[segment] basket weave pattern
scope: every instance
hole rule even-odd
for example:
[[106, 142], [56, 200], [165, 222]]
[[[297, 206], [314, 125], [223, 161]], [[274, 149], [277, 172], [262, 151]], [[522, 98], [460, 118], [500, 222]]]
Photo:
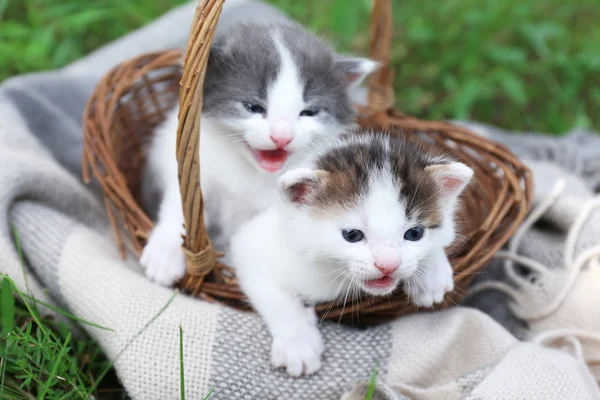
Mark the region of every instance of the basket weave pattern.
[[[179, 124], [177, 139], [178, 172], [186, 230], [183, 246], [188, 266], [188, 274], [180, 284], [184, 290], [207, 301], [219, 301], [241, 309], [249, 308], [236, 282], [233, 268], [220, 263], [204, 227], [202, 194], [199, 179], [199, 130], [202, 105], [202, 88], [208, 55], [216, 24], [222, 8], [223, 0], [200, 0], [190, 32], [183, 71], [180, 64], [181, 53], [174, 50], [141, 55], [116, 66], [100, 82], [88, 102], [84, 115], [83, 178], [89, 183], [93, 175], [103, 188], [105, 204], [119, 250], [124, 258], [126, 243], [130, 243], [138, 257], [154, 224], [140, 205], [142, 175], [146, 151], [154, 129], [165, 117], [165, 113], [179, 102]], [[393, 109], [394, 99], [392, 88], [393, 72], [389, 67], [392, 25], [390, 0], [374, 0], [371, 25], [371, 57], [384, 65], [369, 81], [368, 107], [357, 107], [362, 127], [386, 129], [395, 135], [409, 135], [414, 139], [427, 141], [449, 150], [458, 158], [476, 170], [473, 182], [465, 191], [460, 219], [464, 220], [458, 241], [448, 250], [457, 289], [435, 308], [441, 308], [455, 304], [474, 275], [508, 240], [530, 209], [533, 188], [530, 171], [507, 148], [479, 136], [466, 129], [443, 122], [418, 120]], [[371, 324], [416, 311], [401, 291], [392, 297], [370, 299], [354, 304], [323, 304], [317, 306], [318, 312], [327, 317], [344, 320], [359, 318], [361, 323]]]

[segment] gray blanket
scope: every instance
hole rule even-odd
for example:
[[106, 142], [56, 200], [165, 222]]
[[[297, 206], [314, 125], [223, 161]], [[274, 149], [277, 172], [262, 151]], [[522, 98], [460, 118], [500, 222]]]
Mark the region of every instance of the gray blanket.
[[[186, 390], [189, 398], [199, 398], [215, 387], [213, 398], [307, 398], [336, 399], [368, 377], [377, 362], [381, 365], [378, 396], [382, 398], [512, 398], [501, 383], [506, 379], [518, 379], [501, 368], [519, 359], [516, 377], [522, 368], [532, 368], [531, 359], [551, 351], [540, 344], [519, 343], [516, 338], [483, 313], [465, 308], [408, 317], [364, 332], [325, 323], [323, 329], [327, 348], [322, 372], [308, 379], [293, 380], [280, 372], [271, 370], [268, 363], [269, 338], [259, 318], [180, 295], [152, 325], [144, 327], [168, 300], [173, 292], [148, 283], [133, 256], [124, 262], [117, 255], [98, 194], [81, 184], [81, 117], [86, 100], [102, 75], [116, 63], [143, 52], [184, 46], [195, 4], [189, 4], [169, 13], [152, 24], [60, 70], [11, 78], [0, 85], [0, 220], [0, 273], [7, 273], [24, 289], [25, 283], [9, 224], [16, 223], [28, 263], [29, 289], [35, 296], [67, 308], [83, 318], [114, 329], [115, 333], [86, 328], [116, 362], [117, 372], [131, 396], [137, 399], [179, 398], [178, 327], [183, 326], [186, 345]], [[577, 186], [583, 203], [600, 184], [600, 136], [580, 131], [561, 138], [509, 134], [490, 127], [473, 125], [478, 131], [508, 145], [523, 159], [551, 162]], [[552, 354], [539, 362], [545, 369], [532, 375], [529, 382], [509, 381], [524, 394], [537, 385], [546, 385], [557, 390], [543, 399], [593, 399], [597, 392], [579, 358], [568, 354]], [[512, 316], [510, 305], [501, 293], [486, 292], [472, 298], [470, 304], [486, 312], [518, 336], [526, 339], [527, 323]], [[228, 0], [219, 27], [250, 17], [273, 18], [280, 14], [262, 2], [247, 0]], [[543, 251], [561, 244], [566, 233], [537, 228], [526, 237], [534, 237], [537, 251], [527, 252], [527, 239], [520, 249], [533, 258], [555, 253]], [[535, 171], [548, 178], [547, 188], [557, 176], [547, 173], [550, 164], [532, 162]], [[502, 278], [503, 268], [493, 266], [481, 279]], [[360, 385], [346, 397], [359, 396], [364, 387]], [[592, 236], [592, 242], [600, 244], [600, 235]], [[562, 375], [560, 390], [553, 386]], [[561, 264], [553, 254], [549, 263]], [[553, 366], [573, 366], [567, 371]], [[538, 192], [538, 201], [549, 193]]]

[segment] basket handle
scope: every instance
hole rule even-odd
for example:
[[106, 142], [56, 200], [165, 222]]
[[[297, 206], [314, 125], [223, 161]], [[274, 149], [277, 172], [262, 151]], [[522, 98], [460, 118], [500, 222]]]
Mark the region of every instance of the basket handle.
[[213, 270], [216, 260], [216, 255], [205, 228], [203, 214], [203, 200], [200, 185], [199, 143], [200, 133], [200, 118], [203, 102], [203, 84], [207, 66], [207, 61], [217, 22], [222, 9], [224, 0], [199, 0], [191, 27], [186, 50], [183, 75], [181, 81], [176, 150], [177, 148], [178, 175], [184, 219], [186, 233], [184, 237], [183, 249], [186, 257], [188, 274], [195, 276], [201, 279]]
[[[184, 237], [183, 249], [186, 257], [188, 274], [201, 279], [196, 285], [201, 285], [202, 278], [212, 271], [217, 261], [217, 256], [205, 228], [203, 214], [203, 201], [200, 184], [199, 140], [200, 136], [200, 118], [203, 102], [202, 90], [210, 48], [214, 35], [217, 22], [222, 10], [224, 0], [200, 0], [195, 12], [186, 49], [183, 75], [180, 84], [181, 88], [179, 106], [177, 141], [176, 147], [177, 151], [178, 175], [186, 233]], [[393, 73], [390, 67], [390, 50], [392, 35], [392, 23], [391, 0], [375, 0], [371, 20], [371, 57], [375, 60], [381, 62], [382, 66], [370, 80], [368, 102], [375, 119], [380, 114], [382, 121], [394, 102], [392, 87]]]
[[392, 0], [373, 0], [373, 7], [370, 24], [370, 55], [372, 59], [381, 63], [381, 67], [375, 72], [369, 81], [368, 104], [369, 111], [373, 120], [379, 123], [383, 126], [390, 120], [387, 117], [388, 112], [393, 106], [395, 102], [395, 98], [393, 88], [393, 82], [394, 74], [390, 64], [390, 54], [392, 42], [393, 26]]

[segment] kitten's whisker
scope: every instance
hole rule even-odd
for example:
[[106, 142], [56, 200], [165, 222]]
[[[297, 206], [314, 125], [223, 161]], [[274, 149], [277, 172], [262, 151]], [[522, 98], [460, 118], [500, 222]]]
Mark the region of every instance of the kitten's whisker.
[[246, 141], [242, 140], [225, 140], [224, 142], [228, 144], [242, 144]]
[[240, 134], [222, 134], [221, 138], [224, 139], [238, 139], [242, 140], [244, 139], [244, 135]]
[[320, 321], [319, 325], [324, 321], [329, 313], [332, 309], [334, 305], [338, 298], [339, 293], [348, 277], [347, 275], [346, 275], [338, 287], [333, 297], [333, 300], [330, 301], [328, 309], [326, 311]]
[[321, 277], [324, 277], [337, 272], [341, 270], [344, 270], [345, 268], [346, 267], [342, 267], [338, 268], [334, 270], [333, 270], [321, 275]]
[[[413, 275], [418, 286], [420, 288], [424, 291], [425, 291], [425, 287], [422, 281], [421, 282], [421, 277], [425, 278], [425, 274], [420, 271], [418, 271], [420, 272]], [[417, 297], [417, 301], [419, 300]]]
[[484, 274], [488, 272], [486, 271], [477, 271], [473, 272], [461, 272], [458, 274], [463, 275], [474, 276]]
[[415, 274], [418, 278], [419, 276], [424, 278], [426, 277], [425, 272], [421, 269], [419, 268], [415, 270]]
[[451, 252], [445, 254], [448, 256], [448, 257], [454, 254], [463, 248], [468, 242], [468, 240], [463, 240], [460, 245], [453, 249]]
[[438, 194], [434, 193], [432, 194], [426, 198], [424, 198], [421, 202], [421, 204], [427, 203], [428, 201], [437, 196], [437, 195]]
[[458, 291], [462, 292], [462, 295], [463, 295], [467, 294], [467, 291], [459, 287], [455, 286], [453, 290], [455, 292], [460, 295], [461, 295]]
[[355, 278], [356, 277], [352, 277], [347, 289], [345, 298], [344, 299], [342, 310], [340, 316], [338, 320], [338, 323], [340, 323], [343, 316], [344, 310], [345, 312], [345, 307], [349, 292], [350, 292], [350, 289]]
[[343, 270], [341, 273], [334, 278], [333, 278], [331, 282], [324, 287], [318, 292], [314, 294], [307, 299], [307, 301], [311, 301], [322, 292], [326, 289], [333, 283], [346, 273]]
[[[459, 306], [460, 305], [449, 296], [446, 298], [451, 301], [453, 303], [454, 303], [455, 306]], [[453, 290], [451, 293], [455, 293]]]
[[243, 134], [235, 134], [229, 133], [225, 133], [220, 136], [222, 137], [220, 138], [229, 140], [234, 139], [245, 140], [245, 138]]
[[223, 142], [228, 143], [244, 143], [246, 142], [244, 137], [232, 136], [224, 136], [226, 137], [222, 137]]
[[409, 210], [416, 196], [416, 194], [420, 185], [421, 181], [420, 180], [417, 184], [416, 188], [411, 199], [411, 200], [406, 208]]
[[414, 292], [413, 287], [414, 283], [413, 279], [409, 278], [405, 280], [404, 283], [408, 289], [404, 291], [407, 295], [407, 302], [406, 306], [408, 307], [411, 303], [414, 303], [412, 297], [408, 294]]
[[[351, 304], [354, 310], [354, 302], [355, 298], [357, 301], [357, 305], [356, 309], [357, 317], [358, 319], [358, 315], [360, 307], [360, 300], [358, 296], [356, 295], [357, 289], [357, 287], [353, 285], [352, 287], [351, 300]], [[353, 323], [354, 312], [351, 312], [351, 322]]]
[[334, 257], [324, 255], [320, 255], [316, 257], [317, 260], [322, 261], [330, 262], [332, 263], [346, 266], [347, 265], [345, 261], [339, 259]]

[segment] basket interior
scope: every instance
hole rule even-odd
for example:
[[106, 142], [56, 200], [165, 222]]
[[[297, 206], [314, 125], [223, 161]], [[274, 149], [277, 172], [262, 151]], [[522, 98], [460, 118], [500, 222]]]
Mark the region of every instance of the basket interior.
[[[180, 89], [179, 82], [182, 72], [176, 51], [141, 56], [115, 68], [99, 85], [86, 108], [84, 144], [84, 171], [89, 163], [95, 176], [103, 186], [109, 215], [116, 215], [111, 221], [119, 220], [133, 241], [133, 247], [139, 254], [152, 227], [151, 219], [158, 204], [157, 198], [142, 191], [145, 154], [155, 128], [165, 117], [166, 111], [177, 105]], [[528, 210], [531, 202], [531, 184], [528, 169], [505, 148], [464, 129], [440, 122], [421, 121], [392, 110], [387, 112], [384, 119], [361, 116], [359, 120], [363, 127], [387, 129], [392, 135], [402, 135], [412, 140], [424, 141], [452, 154], [475, 170], [474, 179], [464, 193], [457, 219], [460, 228], [457, 240], [447, 251], [455, 272], [456, 290], [440, 308], [458, 302], [472, 277], [508, 239]], [[229, 267], [219, 264], [199, 287], [192, 288], [184, 281], [183, 285], [204, 299], [226, 302], [240, 309], [248, 309]], [[400, 291], [390, 298], [366, 300], [360, 307], [360, 319], [369, 324], [416, 311]], [[335, 305], [328, 312], [328, 318], [354, 319], [358, 310], [354, 304], [344, 307]], [[115, 228], [116, 240], [121, 243], [121, 232]], [[322, 314], [330, 307], [324, 305], [317, 308]]]
[[167, 66], [150, 72], [137, 80], [131, 87], [119, 100], [114, 112], [113, 125], [111, 130], [114, 148], [114, 155], [119, 170], [123, 172], [127, 186], [137, 204], [141, 205], [151, 218], [155, 217], [159, 195], [155, 193], [143, 193], [142, 184], [144, 177], [144, 169], [147, 150], [151, 142], [155, 128], [164, 120], [167, 112], [177, 105], [179, 97], [179, 81], [182, 72], [180, 66]]

